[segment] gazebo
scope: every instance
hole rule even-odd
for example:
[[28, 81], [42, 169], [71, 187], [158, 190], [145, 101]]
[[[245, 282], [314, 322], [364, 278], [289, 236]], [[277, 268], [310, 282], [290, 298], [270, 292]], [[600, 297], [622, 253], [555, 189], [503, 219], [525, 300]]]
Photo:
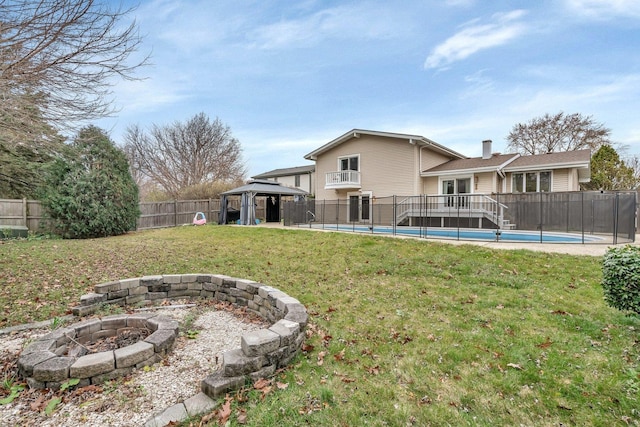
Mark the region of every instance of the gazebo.
[[255, 206], [255, 198], [261, 196], [267, 197], [266, 210], [266, 222], [280, 222], [280, 198], [283, 196], [306, 197], [308, 193], [300, 189], [283, 186], [277, 182], [268, 180], [253, 180], [244, 185], [222, 193], [221, 194], [220, 212], [218, 220], [218, 224], [226, 224], [227, 220], [227, 213], [228, 205], [227, 196], [237, 195], [241, 196], [241, 206], [239, 223], [242, 225], [256, 225]]

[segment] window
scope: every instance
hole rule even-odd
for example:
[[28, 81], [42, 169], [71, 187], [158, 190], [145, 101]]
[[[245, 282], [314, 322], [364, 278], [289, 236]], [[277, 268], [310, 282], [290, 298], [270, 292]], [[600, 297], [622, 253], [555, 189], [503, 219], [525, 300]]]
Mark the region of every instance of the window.
[[300, 175], [295, 175], [294, 180], [294, 186], [296, 187], [300, 187], [301, 179]]
[[551, 192], [551, 171], [544, 171], [542, 172], [513, 173], [512, 178], [512, 192]]
[[352, 156], [348, 157], [338, 158], [339, 163], [340, 171], [358, 171], [359, 169], [359, 157], [357, 156]]

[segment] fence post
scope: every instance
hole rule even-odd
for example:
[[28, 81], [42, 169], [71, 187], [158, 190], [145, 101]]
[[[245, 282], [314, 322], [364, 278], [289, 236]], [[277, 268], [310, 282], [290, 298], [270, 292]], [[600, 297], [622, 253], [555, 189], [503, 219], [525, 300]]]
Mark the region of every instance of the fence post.
[[22, 200], [22, 214], [23, 226], [28, 227], [27, 219], [27, 200], [28, 199], [24, 198]]
[[174, 200], [174, 227], [178, 225], [177, 222], [178, 213], [177, 206], [177, 200]]

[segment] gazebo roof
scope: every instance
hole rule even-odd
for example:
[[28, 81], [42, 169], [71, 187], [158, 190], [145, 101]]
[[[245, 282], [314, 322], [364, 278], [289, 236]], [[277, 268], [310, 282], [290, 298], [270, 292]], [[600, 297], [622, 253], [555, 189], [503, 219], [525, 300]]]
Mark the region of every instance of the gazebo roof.
[[278, 182], [266, 180], [252, 180], [246, 184], [237, 188], [223, 192], [222, 195], [241, 195], [245, 193], [252, 193], [257, 196], [273, 195], [290, 196], [297, 196], [295, 195], [305, 196], [309, 194], [309, 193], [299, 189], [283, 186]]

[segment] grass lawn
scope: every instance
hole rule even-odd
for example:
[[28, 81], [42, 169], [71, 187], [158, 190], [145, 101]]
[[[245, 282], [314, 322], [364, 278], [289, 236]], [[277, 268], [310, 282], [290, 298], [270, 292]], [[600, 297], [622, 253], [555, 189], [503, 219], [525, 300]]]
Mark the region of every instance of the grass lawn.
[[251, 279], [280, 289], [307, 305], [310, 315], [308, 350], [275, 379], [281, 385], [268, 392], [248, 388], [233, 398], [230, 425], [264, 426], [319, 425], [327, 426], [556, 425], [640, 425], [640, 321], [608, 307], [602, 298], [600, 258], [541, 253], [522, 250], [491, 250], [469, 245], [457, 246], [424, 241], [358, 235], [261, 228], [205, 226], [157, 230], [104, 239], [3, 241], [0, 245], [0, 301], [3, 308], [0, 327], [62, 315], [98, 282], [153, 274], [212, 273]]

